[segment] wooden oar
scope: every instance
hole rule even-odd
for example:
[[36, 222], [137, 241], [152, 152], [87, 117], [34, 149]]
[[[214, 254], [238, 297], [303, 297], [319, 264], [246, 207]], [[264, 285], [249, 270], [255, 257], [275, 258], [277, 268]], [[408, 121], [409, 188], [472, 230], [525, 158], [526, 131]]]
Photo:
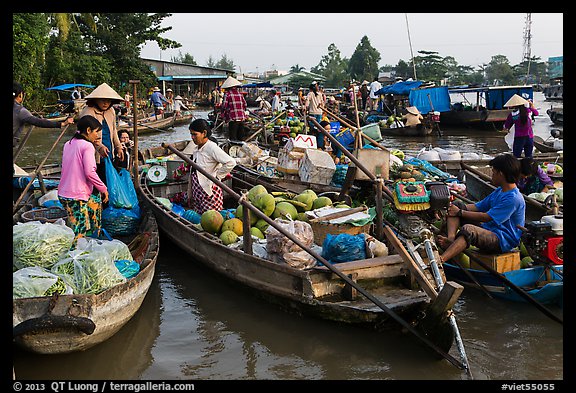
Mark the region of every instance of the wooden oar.
[[263, 130], [265, 130], [266, 126], [272, 123], [282, 116], [285, 112], [286, 111], [281, 111], [277, 116], [272, 119], [267, 123], [263, 126], [261, 127], [247, 138], [246, 137], [245, 142], [249, 142], [250, 141], [255, 137]]
[[537, 308], [553, 320], [563, 325], [563, 319], [557, 316], [553, 313], [547, 308], [527, 293], [521, 288], [517, 286], [509, 280], [503, 275], [499, 273], [479, 258], [471, 253], [469, 250], [462, 251], [486, 270], [493, 276], [495, 277], [513, 290], [519, 295]]
[[273, 220], [251, 204], [246, 198], [243, 198], [225, 184], [197, 164], [184, 154], [171, 145], [163, 143], [162, 146], [168, 149], [177, 155], [198, 171], [235, 198], [245, 207], [247, 208], [260, 219], [262, 219], [304, 250], [310, 255], [321, 263], [348, 284], [384, 311], [391, 317], [431, 348], [441, 355], [451, 363], [460, 369], [465, 369], [465, 366], [452, 356], [444, 351], [418, 331], [378, 299], [364, 289], [320, 255], [304, 244], [301, 240], [285, 229], [277, 222]]
[[38, 166], [32, 175], [31, 174], [30, 180], [13, 206], [13, 213], [14, 215], [19, 208], [19, 205], [25, 194], [29, 189], [32, 185], [35, 178], [39, 175], [42, 168], [44, 164], [67, 130], [70, 124], [67, 124], [62, 131], [54, 143], [45, 157]]

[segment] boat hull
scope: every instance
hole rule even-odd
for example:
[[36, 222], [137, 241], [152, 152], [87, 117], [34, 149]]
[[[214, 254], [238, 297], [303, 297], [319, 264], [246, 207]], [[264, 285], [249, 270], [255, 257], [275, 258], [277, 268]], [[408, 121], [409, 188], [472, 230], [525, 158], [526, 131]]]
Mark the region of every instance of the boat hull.
[[13, 326], [14, 342], [25, 350], [41, 354], [59, 354], [85, 350], [105, 341], [119, 331], [134, 315], [140, 307], [151, 285], [155, 272], [155, 267], [159, 249], [159, 236], [157, 223], [151, 211], [144, 209], [142, 230], [150, 233], [149, 242], [141, 264], [141, 269], [137, 275], [124, 282], [97, 294], [79, 294], [29, 298], [13, 299]]
[[[536, 266], [530, 268], [520, 269], [502, 273], [508, 280], [518, 287], [525, 289], [527, 294], [540, 303], [545, 304], [555, 304], [563, 307], [563, 278], [554, 272], [550, 272], [550, 278], [547, 282], [545, 279], [546, 274], [544, 266]], [[507, 286], [487, 271], [474, 269], [466, 269], [491, 295], [501, 299], [518, 302], [524, 302], [527, 300]], [[477, 286], [460, 267], [449, 263], [444, 263], [444, 269], [447, 277], [460, 283], [466, 286]], [[553, 268], [563, 273], [563, 265], [557, 265]]]

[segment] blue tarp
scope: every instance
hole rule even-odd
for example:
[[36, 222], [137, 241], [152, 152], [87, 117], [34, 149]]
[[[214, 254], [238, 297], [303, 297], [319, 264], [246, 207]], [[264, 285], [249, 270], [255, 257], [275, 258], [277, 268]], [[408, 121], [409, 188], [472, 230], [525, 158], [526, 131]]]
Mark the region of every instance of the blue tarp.
[[273, 87], [273, 85], [269, 82], [262, 82], [260, 83], [252, 83], [239, 86], [241, 88], [254, 88], [269, 87]]
[[64, 85], [55, 86], [44, 89], [47, 90], [55, 90], [62, 91], [71, 90], [75, 87], [82, 87], [91, 88], [95, 87], [95, 85], [81, 84], [62, 84]]
[[[445, 112], [450, 111], [450, 98], [447, 86], [437, 87], [422, 89], [414, 89], [409, 92], [409, 97], [410, 105], [416, 106], [421, 113], [425, 114], [431, 111]], [[429, 101], [432, 101], [433, 108], [432, 108]], [[430, 100], [428, 99], [428, 95], [430, 95]]]
[[387, 94], [408, 95], [410, 92], [410, 90], [420, 87], [423, 83], [422, 81], [402, 81], [386, 86], [375, 92], [378, 95]]
[[490, 110], [503, 109], [503, 105], [515, 94], [519, 95], [525, 99], [533, 100], [533, 88], [530, 86], [526, 87], [518, 87], [503, 89], [491, 89], [487, 92], [486, 103], [486, 107]]

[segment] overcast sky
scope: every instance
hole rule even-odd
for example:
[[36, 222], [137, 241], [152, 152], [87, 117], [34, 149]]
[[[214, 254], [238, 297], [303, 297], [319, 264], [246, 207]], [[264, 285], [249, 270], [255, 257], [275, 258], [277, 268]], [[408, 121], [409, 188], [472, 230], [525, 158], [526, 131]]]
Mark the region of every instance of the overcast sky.
[[[525, 13], [290, 13], [173, 13], [171, 17], [164, 19], [162, 26], [173, 28], [162, 36], [183, 44], [181, 48], [161, 51], [156, 43], [148, 43], [142, 48], [141, 57], [170, 61], [172, 57], [188, 53], [193, 56], [198, 65], [205, 65], [210, 56], [217, 62], [224, 54], [235, 63], [237, 72], [261, 72], [274, 69], [287, 71], [296, 64], [308, 70], [318, 64], [332, 43], [341, 51], [341, 57], [350, 58], [363, 36], [367, 35], [372, 46], [378, 50], [381, 56], [380, 65], [396, 65], [400, 59], [407, 61], [411, 59], [410, 41], [414, 57], [421, 50], [438, 52], [441, 57], [452, 56], [461, 65], [477, 66], [489, 62], [494, 55], [505, 55], [513, 66], [521, 62], [524, 48], [524, 33], [527, 17]], [[550, 57], [563, 56], [563, 13], [531, 13], [531, 54], [545, 61]]]

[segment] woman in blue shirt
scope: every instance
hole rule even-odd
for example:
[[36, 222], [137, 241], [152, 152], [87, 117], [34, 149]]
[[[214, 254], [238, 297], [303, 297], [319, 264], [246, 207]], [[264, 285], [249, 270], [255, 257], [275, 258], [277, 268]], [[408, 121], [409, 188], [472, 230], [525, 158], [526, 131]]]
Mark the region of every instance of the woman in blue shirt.
[[525, 218], [525, 200], [516, 185], [520, 175], [520, 161], [511, 154], [501, 154], [493, 159], [488, 163], [492, 168], [492, 183], [497, 187], [492, 193], [482, 200], [476, 203], [463, 205], [452, 204], [448, 209], [447, 228], [447, 237], [438, 236], [438, 242], [440, 247], [445, 250], [441, 256], [441, 261], [447, 261], [458, 255], [472, 244], [484, 252], [493, 253], [499, 253], [508, 252], [519, 245], [522, 232], [517, 226], [524, 226]]

